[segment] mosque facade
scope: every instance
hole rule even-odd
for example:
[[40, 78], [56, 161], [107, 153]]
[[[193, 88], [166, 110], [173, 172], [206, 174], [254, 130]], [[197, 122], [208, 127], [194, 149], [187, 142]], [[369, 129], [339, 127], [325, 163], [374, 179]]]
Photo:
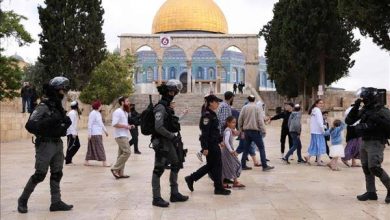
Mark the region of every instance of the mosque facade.
[[156, 93], [156, 85], [171, 79], [179, 79], [184, 85], [183, 93], [207, 93], [211, 90], [217, 93], [222, 93], [232, 89], [234, 83], [245, 83], [246, 87], [258, 90], [275, 90], [274, 84], [268, 80], [265, 58], [258, 56], [258, 40], [257, 35], [245, 34], [228, 34], [228, 28], [226, 20], [220, 8], [211, 0], [168, 0], [161, 6], [154, 19], [152, 29], [152, 34], [120, 34], [120, 52], [123, 56], [127, 52], [137, 56], [137, 62], [134, 77], [136, 93]]

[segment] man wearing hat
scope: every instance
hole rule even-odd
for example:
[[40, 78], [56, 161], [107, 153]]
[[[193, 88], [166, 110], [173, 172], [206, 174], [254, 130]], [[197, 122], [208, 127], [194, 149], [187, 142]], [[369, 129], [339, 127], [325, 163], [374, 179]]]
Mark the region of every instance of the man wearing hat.
[[80, 147], [80, 144], [78, 134], [78, 121], [80, 117], [79, 114], [80, 112], [77, 101], [72, 101], [70, 107], [71, 105], [71, 111], [69, 111], [67, 115], [70, 119], [72, 123], [70, 127], [67, 130], [67, 143], [68, 147], [66, 152], [65, 163], [67, 165], [73, 165], [72, 160], [73, 156], [76, 154]]
[[206, 101], [206, 108], [201, 117], [199, 125], [201, 130], [200, 143], [203, 151], [202, 152], [204, 156], [206, 156], [207, 163], [195, 172], [184, 178], [187, 184], [190, 191], [194, 191], [193, 184], [207, 174], [210, 173], [214, 182], [214, 194], [219, 195], [230, 195], [230, 191], [223, 188], [222, 177], [222, 169], [221, 152], [219, 144], [222, 142], [222, 137], [219, 129], [219, 125], [218, 118], [216, 112], [218, 108], [219, 104], [222, 100], [214, 95], [210, 95], [205, 97]]
[[[264, 146], [263, 137], [266, 133], [264, 122], [263, 114], [262, 112], [262, 108], [256, 105], [254, 96], [251, 94], [248, 98], [249, 103], [242, 108], [239, 118], [238, 122], [239, 130], [244, 133], [245, 141], [245, 146], [244, 150], [243, 157], [246, 158], [252, 142], [256, 144], [259, 150], [261, 162], [262, 168], [263, 166], [263, 171], [269, 171], [275, 167], [267, 165], [266, 155]], [[242, 167], [246, 167], [245, 161], [242, 161]]]
[[289, 148], [290, 150], [293, 144], [293, 143], [291, 135], [289, 134], [288, 121], [294, 107], [294, 103], [288, 102], [284, 104], [284, 111], [272, 117], [268, 120], [269, 123], [274, 120], [283, 119], [282, 125], [281, 128], [281, 134], [280, 138], [281, 148], [281, 158], [284, 158], [285, 146], [285, 141], [287, 136], [288, 138], [289, 144]]

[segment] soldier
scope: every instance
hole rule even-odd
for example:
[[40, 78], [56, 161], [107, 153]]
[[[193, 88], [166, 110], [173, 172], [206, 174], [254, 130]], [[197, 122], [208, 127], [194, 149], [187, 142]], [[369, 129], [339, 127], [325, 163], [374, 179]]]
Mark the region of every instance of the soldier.
[[[362, 137], [363, 143], [360, 149], [362, 168], [365, 175], [366, 185], [366, 193], [357, 196], [358, 201], [376, 200], [378, 199], [375, 185], [375, 176], [379, 178], [386, 188], [388, 192], [385, 201], [386, 203], [390, 203], [390, 179], [387, 173], [382, 169], [381, 164], [384, 158], [384, 151], [385, 145], [390, 134], [390, 110], [384, 107], [383, 97], [380, 94], [378, 89], [370, 87], [361, 89], [360, 98], [356, 100], [354, 105], [350, 112], [347, 116], [345, 120], [348, 125], [352, 125], [360, 119], [360, 123], [355, 126], [355, 130], [357, 134]], [[365, 105], [359, 110], [361, 102]]]
[[160, 178], [164, 171], [167, 165], [170, 165], [171, 172], [170, 173], [170, 181], [171, 191], [170, 202], [182, 202], [187, 201], [189, 197], [179, 193], [177, 181], [179, 171], [182, 167], [183, 158], [179, 157], [176, 147], [181, 143], [181, 138], [176, 134], [180, 129], [180, 125], [177, 117], [174, 116], [174, 112], [169, 107], [174, 97], [182, 88], [181, 82], [177, 80], [169, 80], [167, 83], [157, 87], [159, 92], [162, 96], [162, 97], [158, 104], [155, 106], [153, 111], [155, 119], [155, 131], [152, 137], [152, 142], [155, 153], [155, 160], [153, 173], [152, 177], [153, 205], [160, 207], [168, 207], [169, 203], [164, 200], [161, 196], [160, 182]]
[[60, 181], [63, 175], [62, 171], [64, 160], [62, 136], [66, 136], [67, 129], [71, 124], [71, 120], [66, 114], [61, 102], [65, 94], [69, 88], [69, 80], [64, 77], [55, 77], [47, 84], [43, 85], [43, 92], [46, 96], [33, 112], [26, 124], [26, 128], [28, 131], [36, 136], [35, 147], [36, 154], [35, 169], [35, 173], [31, 176], [18, 200], [18, 211], [25, 214], [28, 210], [27, 205], [28, 200], [38, 183], [42, 182], [45, 179], [49, 166], [51, 171], [50, 182], [51, 202], [50, 211], [67, 211], [72, 209], [74, 205], [68, 205], [61, 200], [60, 187]]
[[223, 188], [222, 179], [222, 166], [220, 144], [222, 141], [222, 137], [218, 127], [219, 125], [218, 118], [216, 114], [219, 104], [222, 100], [214, 95], [210, 95], [205, 97], [206, 101], [206, 108], [201, 117], [199, 126], [201, 130], [200, 142], [202, 148], [202, 152], [204, 156], [206, 156], [207, 163], [195, 172], [184, 178], [187, 184], [190, 191], [194, 191], [193, 185], [195, 181], [197, 181], [210, 172], [212, 180], [214, 181], [214, 194], [219, 195], [230, 195], [231, 191]]

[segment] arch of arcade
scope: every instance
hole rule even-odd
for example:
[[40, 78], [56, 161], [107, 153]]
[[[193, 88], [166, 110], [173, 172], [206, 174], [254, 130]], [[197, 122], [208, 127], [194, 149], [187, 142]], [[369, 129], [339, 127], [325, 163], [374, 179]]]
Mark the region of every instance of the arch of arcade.
[[[245, 58], [244, 69], [245, 76], [244, 79], [246, 85], [250, 85], [254, 88], [256, 88], [256, 79], [258, 72], [259, 59], [258, 54], [258, 39], [257, 35], [241, 34], [182, 34], [173, 33], [169, 34], [123, 34], [119, 36], [120, 40], [120, 54], [124, 55], [126, 51], [135, 56], [139, 48], [146, 46], [150, 47], [155, 52], [157, 59], [157, 78], [154, 78], [152, 84], [154, 85], [163, 83], [163, 70], [164, 52], [169, 48], [161, 47], [160, 40], [160, 36], [169, 36], [171, 39], [170, 46], [182, 49], [186, 60], [187, 70], [187, 80], [183, 80], [181, 76], [180, 80], [185, 82], [187, 86], [186, 92], [191, 93], [202, 93], [202, 84], [210, 84], [212, 90], [217, 93], [223, 93], [226, 88], [221, 87], [221, 81], [224, 70], [221, 59], [225, 51], [232, 46], [238, 48]], [[216, 60], [216, 75], [215, 79], [206, 80], [198, 80], [192, 72], [192, 61], [194, 53], [199, 49], [204, 47], [208, 48], [214, 53]], [[139, 91], [142, 93], [150, 93], [153, 88], [149, 87], [148, 91]]]

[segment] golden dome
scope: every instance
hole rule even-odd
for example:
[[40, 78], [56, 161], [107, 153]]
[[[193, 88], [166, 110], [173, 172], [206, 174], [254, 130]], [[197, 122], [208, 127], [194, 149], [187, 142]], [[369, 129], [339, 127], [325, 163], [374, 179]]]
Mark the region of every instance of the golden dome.
[[176, 31], [201, 31], [226, 34], [228, 30], [226, 19], [223, 13], [213, 0], [167, 0], [160, 8], [154, 18], [152, 30], [152, 34]]

